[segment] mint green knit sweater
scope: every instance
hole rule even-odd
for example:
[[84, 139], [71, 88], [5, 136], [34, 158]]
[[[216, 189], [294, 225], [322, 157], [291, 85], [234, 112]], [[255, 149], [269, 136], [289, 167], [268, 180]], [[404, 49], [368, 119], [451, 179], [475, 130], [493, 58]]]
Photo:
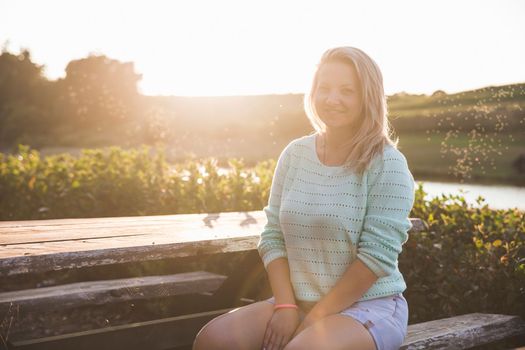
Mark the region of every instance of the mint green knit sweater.
[[315, 145], [315, 133], [292, 141], [284, 150], [278, 160], [273, 179], [268, 205], [264, 209], [268, 220], [260, 238], [258, 249], [265, 266], [278, 257], [287, 257], [291, 280], [296, 299], [304, 301], [318, 301], [332, 288], [354, 260], [359, 259], [379, 277], [359, 301], [397, 294], [406, 290], [406, 283], [398, 268], [398, 256], [408, 238], [407, 231], [412, 227], [408, 217], [414, 202], [414, 180], [402, 153], [390, 145], [386, 146], [382, 156], [376, 157], [362, 176], [358, 176], [346, 166], [327, 166], [322, 164], [317, 155]]

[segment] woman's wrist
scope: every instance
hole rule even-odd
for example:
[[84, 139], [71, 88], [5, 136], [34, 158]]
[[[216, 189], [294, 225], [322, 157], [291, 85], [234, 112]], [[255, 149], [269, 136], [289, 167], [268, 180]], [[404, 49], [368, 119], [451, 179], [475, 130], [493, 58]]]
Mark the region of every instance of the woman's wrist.
[[283, 303], [281, 304], [275, 304], [274, 307], [274, 312], [275, 310], [284, 309], [294, 309], [298, 310], [298, 306], [296, 304], [288, 303]]

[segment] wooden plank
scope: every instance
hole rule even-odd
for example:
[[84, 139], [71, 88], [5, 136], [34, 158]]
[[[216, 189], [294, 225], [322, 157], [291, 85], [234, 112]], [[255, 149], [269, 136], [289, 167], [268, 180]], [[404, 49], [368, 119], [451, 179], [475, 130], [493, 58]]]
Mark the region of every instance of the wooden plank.
[[[13, 238], [9, 236], [9, 229], [4, 229], [4, 232], [0, 234], [0, 238], [7, 249], [0, 249], [0, 261], [7, 258], [47, 254], [65, 253], [92, 250], [109, 249], [146, 246], [156, 244], [168, 244], [233, 237], [251, 236], [262, 231], [264, 224], [262, 218], [255, 218], [250, 211], [246, 213], [230, 213], [207, 215], [198, 215], [200, 220], [195, 219], [195, 214], [192, 220], [178, 218], [168, 225], [156, 226], [143, 226], [141, 222], [137, 222], [134, 226], [112, 226], [106, 229], [107, 240], [100, 238], [104, 230], [99, 226], [73, 226], [70, 232], [62, 232], [59, 237], [50, 237], [52, 239], [72, 237], [75, 238], [67, 242], [62, 240], [38, 243], [24, 242], [17, 244], [10, 243]], [[75, 232], [83, 227], [88, 227], [82, 231], [83, 236], [79, 236]], [[14, 262], [7, 260], [3, 266], [9, 265], [13, 266]], [[46, 238], [35, 236], [34, 240], [39, 241]], [[254, 212], [255, 215], [261, 216], [263, 212]], [[47, 226], [45, 230], [52, 230], [53, 226]], [[39, 235], [36, 231], [32, 229], [31, 234]], [[135, 237], [122, 237], [131, 234]], [[97, 239], [90, 239], [91, 235]], [[0, 270], [2, 269], [2, 263], [0, 263]]]
[[[122, 227], [112, 222], [95, 219], [96, 225], [84, 218], [81, 223], [75, 223], [68, 219], [69, 229], [53, 235], [54, 225], [33, 223], [26, 228], [35, 238], [21, 239], [19, 235], [30, 236], [27, 232], [23, 233], [9, 234], [10, 230], [16, 226], [13, 222], [3, 227], [0, 236], [4, 249], [0, 249], [0, 277], [11, 276], [29, 273], [37, 273], [74, 268], [87, 267], [192, 256], [200, 254], [212, 254], [250, 250], [255, 249], [267, 219], [262, 211], [241, 213], [197, 214], [178, 216], [167, 216], [160, 219], [153, 217], [134, 218], [129, 220], [116, 220], [127, 223]], [[413, 226], [412, 233], [422, 229], [424, 224], [418, 219], [411, 219]], [[150, 223], [156, 220], [173, 220], [169, 224], [155, 225]], [[144, 222], [152, 224], [144, 226]]]
[[464, 315], [421, 323], [408, 326], [408, 334], [403, 345], [400, 349], [406, 350], [423, 349], [465, 349], [476, 346], [487, 344], [507, 338], [519, 335], [525, 335], [525, 322], [518, 316], [513, 316], [494, 314], [473, 313]]
[[260, 235], [247, 235], [251, 232], [237, 231], [237, 236], [222, 234], [223, 238], [216, 238], [209, 240], [201, 240], [197, 233], [188, 232], [183, 235], [178, 235], [178, 240], [174, 241], [174, 237], [157, 236], [153, 242], [144, 238], [124, 241], [123, 238], [114, 239], [109, 242], [97, 240], [89, 240], [83, 241], [84, 249], [79, 249], [78, 246], [73, 247], [56, 242], [51, 242], [45, 245], [36, 244], [29, 247], [9, 247], [12, 257], [0, 257], [0, 276], [12, 276], [30, 273], [40, 273], [67, 269], [100, 266], [117, 264], [159, 260], [170, 258], [179, 258], [210, 254], [256, 250]]
[[253, 235], [258, 233], [254, 228], [220, 227], [209, 229], [196, 225], [185, 225], [175, 226], [136, 227], [113, 228], [109, 231], [102, 230], [91, 237], [90, 233], [86, 233], [81, 237], [72, 237], [63, 236], [61, 238], [38, 241], [31, 241], [12, 243], [7, 243], [4, 245], [6, 253], [11, 248], [15, 249], [20, 247], [25, 249], [43, 244], [53, 246], [53, 243], [60, 243], [60, 246], [68, 245], [67, 246], [83, 248], [82, 240], [90, 241], [102, 244], [111, 244], [112, 241], [130, 242], [130, 246], [136, 245], [134, 242], [165, 240], [170, 243], [182, 240], [204, 240], [214, 238], [222, 238], [246, 235]]
[[158, 350], [191, 345], [197, 333], [207, 322], [220, 315], [235, 309], [230, 308], [162, 319], [86, 331], [29, 340], [19, 339], [10, 340], [10, 349], [39, 350], [55, 349], [68, 350], [89, 350], [93, 349], [102, 350], [125, 349], [131, 350], [140, 349]]
[[18, 308], [19, 312], [43, 312], [48, 309], [52, 309], [59, 305], [61, 309], [72, 308], [87, 305], [99, 305], [125, 301], [198, 293], [215, 292], [228, 277], [204, 271], [193, 272], [170, 275], [152, 276], [107, 280], [82, 282], [56, 286], [0, 293], [0, 313], [4, 313], [8, 309], [13, 306]]
[[[15, 221], [10, 224], [0, 223], [0, 245], [7, 246], [21, 244], [63, 241], [75, 241], [87, 239], [134, 235], [152, 235], [190, 231], [204, 231], [209, 234], [236, 229], [240, 227], [251, 230], [256, 234], [260, 232], [266, 222], [266, 218], [262, 210], [242, 213], [194, 214], [175, 216], [160, 216], [162, 219], [154, 219], [158, 217], [139, 217], [132, 220], [122, 220], [122, 218], [108, 218], [115, 220], [87, 219], [63, 219], [72, 223], [66, 224], [59, 223], [61, 220], [37, 220], [33, 222], [21, 221], [28, 224], [12, 224], [20, 222]], [[424, 223], [418, 219], [412, 219], [413, 232], [421, 231]], [[49, 221], [54, 222], [54, 225], [48, 224]]]
[[[119, 217], [112, 221], [102, 222], [98, 219], [88, 219], [94, 222], [83, 219], [81, 223], [65, 225], [60, 224], [52, 225], [44, 224], [48, 221], [56, 222], [58, 220], [34, 220], [43, 224], [37, 223], [16, 226], [8, 225], [0, 228], [0, 245], [8, 247], [19, 244], [38, 243], [58, 241], [62, 242], [67, 240], [76, 241], [84, 239], [130, 235], [171, 235], [189, 231], [198, 232], [203, 236], [212, 236], [225, 232], [234, 231], [240, 228], [251, 230], [253, 235], [260, 233], [266, 221], [263, 211], [254, 212], [210, 214], [206, 215], [198, 214], [175, 216], [169, 216], [169, 219], [153, 220], [149, 217], [144, 217], [143, 221], [136, 219], [132, 222], [125, 221], [123, 224]], [[412, 219], [415, 232], [423, 221], [417, 219]]]
[[134, 234], [154, 234], [160, 229], [166, 232], [179, 232], [187, 229], [214, 231], [214, 228], [250, 227], [255, 230], [263, 226], [265, 221], [265, 217], [262, 211], [239, 213], [199, 214], [134, 217], [133, 219], [119, 218], [67, 219], [62, 219], [68, 223], [62, 223], [62, 220], [39, 220], [18, 222], [14, 220], [8, 224], [0, 221], [0, 245], [11, 245], [36, 242], [73, 240], [86, 239], [97, 237], [110, 237], [115, 235]]
[[195, 242], [191, 241], [167, 244], [157, 244], [153, 242], [143, 242], [143, 244], [132, 247], [125, 247], [119, 246], [115, 248], [105, 249], [66, 252], [62, 252], [5, 258], [0, 259], [0, 277], [20, 275], [31, 273], [40, 273], [70, 269], [118, 264], [160, 260], [170, 258], [178, 258], [221, 253], [255, 250], [260, 236], [242, 237], [237, 237]]
[[[164, 349], [187, 345], [191, 345], [195, 336], [200, 328], [210, 320], [233, 309], [219, 310], [144, 322], [73, 333], [63, 335], [27, 340], [16, 339], [11, 341], [12, 349], [71, 349], [78, 350], [95, 348], [101, 350], [118, 348], [135, 349]], [[407, 338], [400, 349], [464, 349], [489, 343], [524, 333], [525, 327], [522, 320], [516, 316], [512, 316], [488, 314], [470, 314], [450, 318], [410, 325]]]
[[[188, 228], [179, 232], [173, 229], [168, 229], [163, 232], [159, 228], [155, 234], [135, 235], [131, 237], [121, 236], [117, 236], [102, 238], [98, 237], [94, 239], [86, 238], [82, 240], [56, 241], [37, 243], [32, 243], [12, 245], [7, 246], [2, 253], [0, 253], [1, 258], [15, 257], [20, 255], [20, 251], [25, 251], [25, 255], [33, 255], [63, 252], [68, 252], [114, 248], [123, 248], [140, 246], [154, 244], [170, 244], [194, 242], [205, 241], [215, 239], [226, 239], [238, 237], [244, 237], [259, 236], [251, 230], [241, 229], [231, 229], [227, 231], [219, 229], [215, 230], [213, 235], [207, 234], [208, 232]], [[48, 249], [47, 253], [44, 249]]]
[[185, 221], [196, 216], [209, 215], [214, 216], [228, 213], [225, 212], [221, 213], [197, 214], [184, 214], [164, 215], [142, 216], [114, 217], [77, 218], [52, 219], [36, 220], [0, 221], [0, 229], [7, 228], [20, 227], [22, 228], [34, 226], [62, 226], [66, 225], [89, 224], [112, 223], [140, 222], [151, 221], [157, 222], [177, 220]]

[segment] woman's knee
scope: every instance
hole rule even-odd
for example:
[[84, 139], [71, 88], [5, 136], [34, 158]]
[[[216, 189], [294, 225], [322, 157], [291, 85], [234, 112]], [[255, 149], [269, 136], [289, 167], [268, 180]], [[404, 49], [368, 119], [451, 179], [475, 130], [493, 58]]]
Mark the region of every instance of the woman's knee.
[[221, 315], [213, 319], [206, 324], [197, 334], [193, 344], [193, 350], [203, 350], [207, 349], [214, 350], [231, 349], [231, 344], [228, 343], [229, 338], [227, 332], [226, 326], [223, 321], [225, 315]]
[[206, 324], [197, 335], [194, 344], [193, 350], [210, 349], [226, 349], [230, 350], [239, 349], [252, 349], [260, 348], [268, 320], [269, 320], [273, 312], [273, 306], [266, 302], [258, 302], [237, 309], [228, 313], [217, 317]]
[[349, 317], [338, 315], [331, 315], [317, 322], [305, 329], [295, 337], [285, 346], [284, 350], [309, 349], [375, 349], [375, 344], [369, 332], [357, 321]]

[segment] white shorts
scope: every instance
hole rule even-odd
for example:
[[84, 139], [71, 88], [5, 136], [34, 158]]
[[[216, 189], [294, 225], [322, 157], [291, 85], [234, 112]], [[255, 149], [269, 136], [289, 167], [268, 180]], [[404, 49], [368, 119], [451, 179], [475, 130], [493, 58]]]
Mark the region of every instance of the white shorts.
[[[361, 323], [370, 332], [378, 350], [398, 350], [404, 341], [407, 333], [408, 323], [408, 304], [402, 293], [391, 296], [356, 302], [350, 307], [340, 312], [340, 314], [353, 318]], [[300, 307], [302, 320], [306, 315], [305, 307]], [[275, 304], [274, 296], [265, 301]], [[298, 302], [300, 306], [303, 304]]]

